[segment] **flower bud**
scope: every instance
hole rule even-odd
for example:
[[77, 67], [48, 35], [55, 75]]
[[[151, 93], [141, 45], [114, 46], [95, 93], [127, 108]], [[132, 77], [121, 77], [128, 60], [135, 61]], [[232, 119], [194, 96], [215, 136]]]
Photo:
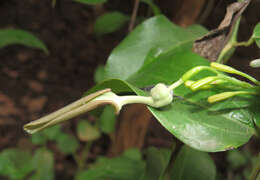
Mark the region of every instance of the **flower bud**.
[[172, 102], [173, 98], [172, 91], [164, 84], [160, 83], [155, 86], [155, 87], [151, 89], [150, 94], [154, 101], [154, 105], [156, 105], [153, 107], [160, 107], [170, 104]]

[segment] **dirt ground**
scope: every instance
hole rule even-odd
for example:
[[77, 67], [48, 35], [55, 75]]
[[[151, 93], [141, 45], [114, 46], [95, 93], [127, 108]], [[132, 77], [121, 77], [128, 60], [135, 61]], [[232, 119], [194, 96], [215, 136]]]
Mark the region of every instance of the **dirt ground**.
[[[39, 117], [55, 110], [81, 97], [83, 93], [94, 85], [93, 75], [98, 64], [104, 64], [109, 54], [112, 50], [127, 35], [127, 25], [119, 31], [98, 38], [93, 35], [93, 27], [96, 17], [105, 12], [115, 10], [131, 15], [133, 6], [133, 1], [127, 0], [122, 1], [118, 0], [111, 0], [102, 7], [96, 7], [86, 6], [67, 0], [57, 0], [56, 8], [52, 8], [50, 0], [41, 1], [25, 0], [27, 1], [13, 0], [0, 0], [0, 28], [5, 28], [10, 27], [24, 29], [33, 33], [46, 44], [50, 52], [49, 56], [40, 51], [20, 46], [12, 46], [4, 48], [0, 50], [0, 80], [1, 84], [0, 89], [0, 150], [11, 147], [24, 146], [29, 143], [29, 136], [23, 131], [22, 126], [26, 123]], [[260, 73], [259, 69], [253, 69], [248, 66], [250, 60], [260, 57], [260, 50], [255, 46], [247, 48], [239, 48], [236, 55], [229, 64], [252, 75], [258, 79], [260, 78]], [[259, 11], [260, 5], [260, 1], [256, 1], [249, 6], [243, 17], [241, 25], [240, 37], [245, 40], [249, 37], [255, 24], [260, 20], [260, 15]], [[210, 29], [215, 28], [224, 16], [226, 5], [231, 2], [222, 1], [215, 2], [215, 6], [204, 21], [203, 24]], [[147, 136], [154, 136], [172, 138], [156, 121], [152, 121], [149, 126]], [[158, 0], [162, 12], [167, 15], [170, 19], [174, 19], [176, 6], [170, 0], [166, 0], [162, 2]], [[167, 141], [158, 142], [157, 139], [145, 142], [151, 145], [158, 145], [162, 144], [168, 146]], [[73, 131], [75, 122], [65, 124], [65, 129], [69, 131]], [[258, 147], [256, 140], [252, 140], [248, 146], [254, 148]], [[140, 8], [140, 15], [145, 14], [147, 7], [142, 5]], [[220, 162], [217, 162], [220, 169], [224, 169]], [[222, 153], [219, 153], [218, 157], [226, 156]]]

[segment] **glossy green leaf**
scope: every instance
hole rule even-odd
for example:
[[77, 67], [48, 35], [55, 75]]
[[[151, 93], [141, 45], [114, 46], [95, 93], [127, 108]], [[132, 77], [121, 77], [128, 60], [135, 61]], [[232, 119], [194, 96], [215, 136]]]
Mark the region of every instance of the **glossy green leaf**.
[[17, 44], [39, 49], [43, 50], [46, 54], [48, 54], [48, 50], [42, 41], [37, 38], [37, 37], [33, 35], [29, 32], [23, 30], [15, 29], [2, 29], [4, 30], [0, 30], [0, 40], [1, 38], [0, 44], [0, 48], [2, 48], [6, 46], [13, 45]]
[[173, 134], [180, 139], [185, 143], [199, 150], [212, 152], [219, 151], [227, 150], [238, 147], [243, 144], [247, 142], [254, 133], [254, 129], [251, 122], [252, 120], [250, 115], [247, 110], [240, 109], [236, 110], [213, 111], [209, 111], [207, 107], [194, 104], [187, 101], [177, 100], [171, 104], [171, 106], [160, 109], [149, 108], [154, 115], [161, 123], [165, 127]]
[[0, 175], [10, 177], [8, 178], [15, 179], [22, 179], [24, 178], [31, 173], [34, 168], [32, 165], [32, 158], [30, 153], [26, 151], [24, 151], [17, 149], [6, 149], [0, 153]]
[[169, 51], [173, 51], [177, 52], [178, 50], [191, 49], [193, 40], [197, 39], [197, 36], [189, 31], [175, 25], [163, 16], [157, 16], [147, 20], [135, 28], [112, 52], [108, 59], [106, 66], [106, 78], [117, 78], [125, 80], [130, 76], [138, 71], [144, 64], [147, 61], [151, 62], [152, 61], [161, 54]]
[[[162, 125], [179, 139], [185, 143], [199, 150], [213, 152], [226, 150], [240, 146], [247, 142], [254, 133], [254, 129], [252, 123], [252, 116], [249, 111], [245, 108], [240, 109], [239, 101], [235, 99], [226, 101], [234, 107], [231, 109], [221, 108], [220, 102], [218, 106], [219, 111], [212, 111], [210, 106], [201, 105], [188, 99], [192, 97], [192, 94], [187, 93], [187, 98], [176, 98], [172, 104], [164, 108], [157, 109], [148, 107], [150, 110]], [[124, 81], [114, 79], [106, 81], [92, 89], [92, 91], [109, 87], [116, 93], [128, 92], [132, 91], [140, 95], [145, 95], [146, 93]], [[232, 109], [236, 107], [237, 110]]]
[[255, 41], [258, 47], [260, 48], [260, 23], [258, 23], [255, 27], [253, 33], [253, 38]]
[[33, 165], [36, 170], [35, 172], [30, 179], [31, 180], [50, 180], [54, 179], [54, 160], [53, 153], [50, 151], [46, 149], [42, 148], [43, 149], [37, 149], [35, 153], [32, 161], [33, 163]]
[[144, 174], [140, 180], [159, 180], [162, 176], [167, 167], [168, 164], [171, 156], [171, 150], [167, 149], [157, 149], [153, 147], [151, 147], [146, 150], [146, 169]]
[[101, 135], [100, 131], [97, 128], [91, 124], [86, 120], [81, 120], [77, 125], [77, 132], [78, 138], [82, 141], [90, 141], [97, 140]]
[[66, 154], [74, 154], [77, 150], [79, 146], [79, 144], [75, 137], [71, 135], [65, 134], [63, 134], [59, 136], [57, 140], [57, 145], [60, 151]]
[[[253, 122], [253, 117], [247, 107], [250, 102], [246, 101], [240, 101], [239, 98], [235, 98], [222, 102], [211, 105], [199, 102], [215, 92], [197, 92], [193, 93], [185, 88], [178, 88], [175, 92], [175, 94], [183, 97], [183, 100], [177, 99], [169, 106], [161, 109], [149, 108], [154, 115], [162, 125], [178, 138], [182, 141], [197, 149], [205, 151], [221, 151], [237, 147], [247, 142], [254, 133]], [[185, 53], [179, 53], [172, 55], [168, 54], [161, 56], [160, 61], [155, 61], [144, 67], [137, 73], [131, 76], [128, 81], [138, 87], [143, 87], [155, 84], [159, 82], [163, 82], [167, 84], [178, 79], [185, 72], [193, 66], [200, 65], [205, 65], [208, 63], [200, 57], [191, 53], [187, 52]], [[108, 80], [99, 86], [103, 88], [108, 87], [113, 87], [113, 91], [118, 92], [127, 92], [131, 89], [140, 95], [146, 94], [131, 85], [127, 84], [124, 86], [122, 80], [117, 83], [111, 79], [110, 84]]]
[[216, 174], [216, 168], [214, 162], [211, 158], [207, 153], [198, 151], [191, 148], [187, 146], [183, 146], [174, 162], [171, 178], [173, 180], [215, 180]]
[[98, 121], [99, 126], [102, 132], [107, 133], [105, 134], [109, 134], [115, 131], [116, 119], [115, 111], [113, 107], [111, 106], [106, 106], [103, 111]]
[[[256, 96], [252, 101], [253, 102], [251, 107], [250, 105], [250, 110], [253, 114], [254, 120], [255, 125], [259, 127], [258, 128], [260, 127], [260, 113], [259, 109], [260, 105], [260, 96]], [[258, 88], [260, 91], [260, 86]]]
[[[207, 66], [209, 62], [190, 51], [192, 40], [199, 34], [194, 35], [191, 30], [183, 29], [174, 25], [161, 15], [150, 19], [137, 27], [111, 54], [105, 67], [109, 77], [116, 77], [122, 80], [113, 79], [105, 81], [89, 91], [92, 92], [106, 88], [112, 88], [113, 92], [118, 93], [125, 93], [134, 92], [140, 95], [147, 95], [147, 93], [139, 89], [145, 87], [154, 85], [160, 82], [166, 84], [170, 84], [176, 81], [186, 72], [193, 67], [202, 65]], [[247, 142], [254, 133], [253, 121], [256, 119], [251, 115], [252, 99], [244, 98], [236, 98], [213, 104], [207, 103], [207, 97], [221, 90], [193, 92], [183, 86], [174, 89], [174, 94], [181, 97], [176, 99], [172, 104], [164, 108], [157, 109], [153, 108], [149, 108], [152, 113], [165, 128], [183, 142], [198, 150], [214, 152], [217, 151], [222, 151], [237, 147]], [[207, 72], [201, 72], [194, 79], [199, 79], [213, 74]], [[159, 48], [157, 52], [155, 46]], [[160, 34], [160, 38], [156, 35]], [[163, 37], [166, 33], [167, 37]]]
[[91, 5], [95, 5], [104, 3], [108, 0], [74, 0], [77, 2], [84, 4]]
[[132, 180], [140, 178], [144, 170], [145, 166], [145, 165], [144, 161], [140, 159], [136, 159], [136, 154], [133, 159], [127, 155], [123, 154], [123, 155], [111, 159], [103, 157], [99, 158], [95, 164], [87, 170], [81, 172], [77, 174], [76, 179], [77, 180], [104, 180], [108, 179], [113, 180]]
[[115, 11], [113, 12], [107, 13], [101, 16], [99, 16], [95, 23], [94, 28], [94, 30], [95, 34], [99, 36], [105, 34], [111, 33], [116, 31], [122, 27], [129, 19], [129, 17], [119, 12]]
[[193, 34], [199, 38], [204, 36], [204, 35], [208, 33], [208, 30], [204, 27], [200, 25], [196, 24], [189, 26], [185, 29], [191, 32]]

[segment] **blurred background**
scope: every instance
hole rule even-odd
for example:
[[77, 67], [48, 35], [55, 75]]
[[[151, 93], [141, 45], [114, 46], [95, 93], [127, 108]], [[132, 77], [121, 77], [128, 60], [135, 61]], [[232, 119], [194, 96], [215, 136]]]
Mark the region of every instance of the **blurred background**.
[[[38, 136], [33, 141], [31, 136], [23, 131], [23, 125], [44, 115], [60, 108], [81, 97], [85, 91], [91, 88], [95, 83], [94, 75], [99, 65], [104, 65], [111, 51], [124, 39], [131, 29], [131, 17], [138, 1], [130, 0], [107, 0], [104, 4], [94, 5], [88, 5], [71, 0], [41, 1], [27, 0], [23, 1], [17, 0], [0, 0], [0, 29], [13, 28], [25, 30], [39, 38], [49, 50], [49, 55], [40, 50], [19, 45], [8, 46], [0, 49], [0, 151], [7, 149], [23, 149], [35, 152], [44, 145], [54, 154], [53, 166], [55, 179], [73, 179], [77, 166], [72, 154], [60, 151], [55, 142], [49, 141], [41, 143]], [[149, 146], [164, 147], [171, 147], [173, 136], [154, 120], [149, 112], [141, 105], [128, 106], [127, 114], [125, 108], [119, 117], [116, 127], [116, 131], [109, 136], [102, 134], [98, 140], [94, 141], [89, 152], [88, 161], [94, 161], [97, 155], [116, 156], [131, 147], [144, 148]], [[201, 24], [209, 30], [216, 28], [224, 17], [227, 5], [236, 1], [214, 0], [154, 0], [154, 4], [160, 9], [161, 13], [169, 18], [172, 22], [184, 27], [197, 23]], [[251, 158], [259, 152], [260, 146], [256, 139], [252, 139], [249, 143], [242, 148], [245, 153], [241, 153], [229, 155], [225, 152], [212, 154], [218, 169], [224, 177], [231, 179], [246, 169]], [[249, 67], [249, 61], [260, 57], [260, 50], [254, 45], [247, 48], [238, 48], [235, 55], [231, 59], [229, 64], [259, 79], [260, 71]], [[260, 21], [260, 1], [254, 0], [243, 14], [239, 34], [240, 40], [247, 40], [256, 24]], [[103, 15], [115, 11], [120, 12], [128, 19], [112, 32], [97, 34], [95, 27], [96, 20]], [[78, 120], [84, 118], [92, 122], [96, 120], [95, 115], [88, 114], [62, 125], [62, 131], [77, 137], [76, 132]], [[139, 1], [135, 25], [152, 16], [151, 6]], [[232, 156], [239, 159], [243, 162], [237, 165], [232, 164]], [[85, 147], [85, 142], [78, 141], [79, 150]], [[0, 159], [0, 173], [1, 171], [1, 157]], [[4, 176], [0, 179], [9, 179]]]

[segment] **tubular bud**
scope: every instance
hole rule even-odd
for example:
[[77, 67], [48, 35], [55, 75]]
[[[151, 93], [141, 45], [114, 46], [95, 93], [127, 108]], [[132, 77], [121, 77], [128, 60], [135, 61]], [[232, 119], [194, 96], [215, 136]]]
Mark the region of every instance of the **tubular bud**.
[[200, 89], [205, 86], [210, 84], [210, 83], [214, 81], [219, 77], [215, 76], [209, 76], [211, 77], [207, 77], [199, 80], [192, 84], [190, 88], [191, 88], [191, 90], [195, 91]]
[[188, 88], [190, 88], [191, 87], [194, 82], [195, 84], [195, 81], [190, 80], [186, 80], [188, 81], [185, 81], [184, 85]]
[[221, 93], [208, 97], [208, 102], [211, 103], [212, 103], [224, 100], [240, 94], [251, 94], [251, 92], [243, 91], [238, 91], [234, 92], [227, 92]]
[[211, 67], [215, 69], [220, 71], [229, 73], [233, 74], [237, 74], [240, 72], [235, 69], [229, 66], [214, 62], [213, 61], [210, 65]]
[[260, 59], [256, 59], [250, 62], [250, 66], [254, 68], [259, 68], [260, 66]]

